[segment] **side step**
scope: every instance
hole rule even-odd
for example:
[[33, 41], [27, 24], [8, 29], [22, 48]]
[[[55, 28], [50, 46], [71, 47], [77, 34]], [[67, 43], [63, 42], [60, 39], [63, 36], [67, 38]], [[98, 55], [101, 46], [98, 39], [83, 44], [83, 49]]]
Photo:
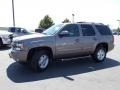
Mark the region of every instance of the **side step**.
[[79, 57], [72, 58], [60, 59], [62, 61], [66, 61], [78, 59], [83, 58], [89, 58], [90, 56], [91, 55], [87, 56]]

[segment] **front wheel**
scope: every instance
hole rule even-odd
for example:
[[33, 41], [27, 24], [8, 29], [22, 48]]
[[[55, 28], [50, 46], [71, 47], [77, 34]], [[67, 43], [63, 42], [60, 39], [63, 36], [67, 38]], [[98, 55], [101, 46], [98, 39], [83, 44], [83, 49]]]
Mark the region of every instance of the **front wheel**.
[[36, 51], [33, 55], [33, 56], [30, 62], [31, 67], [36, 71], [43, 71], [48, 67], [50, 60], [50, 55], [49, 57], [48, 52], [44, 50], [39, 50], [41, 51]]
[[97, 62], [101, 62], [105, 60], [106, 59], [106, 55], [107, 51], [106, 50], [103, 46], [98, 46], [100, 47], [97, 47], [93, 55], [92, 54], [93, 59]]

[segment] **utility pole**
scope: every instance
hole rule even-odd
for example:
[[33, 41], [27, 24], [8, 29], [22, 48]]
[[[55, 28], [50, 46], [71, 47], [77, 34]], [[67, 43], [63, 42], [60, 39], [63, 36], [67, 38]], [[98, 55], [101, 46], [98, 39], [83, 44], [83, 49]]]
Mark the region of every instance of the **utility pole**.
[[14, 0], [12, 0], [12, 8], [13, 20], [13, 27], [15, 27], [15, 18], [14, 7]]
[[74, 23], [74, 16], [76, 15], [72, 14], [72, 23]]
[[120, 28], [120, 20], [116, 20], [118, 21], [118, 28]]

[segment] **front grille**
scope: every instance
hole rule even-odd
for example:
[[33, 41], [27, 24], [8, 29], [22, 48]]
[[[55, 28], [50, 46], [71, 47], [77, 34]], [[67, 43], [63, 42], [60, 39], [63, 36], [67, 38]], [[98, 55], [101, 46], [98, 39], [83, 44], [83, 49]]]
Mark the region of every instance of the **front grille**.
[[16, 47], [16, 45], [13, 41], [11, 45], [12, 49], [15, 49]]

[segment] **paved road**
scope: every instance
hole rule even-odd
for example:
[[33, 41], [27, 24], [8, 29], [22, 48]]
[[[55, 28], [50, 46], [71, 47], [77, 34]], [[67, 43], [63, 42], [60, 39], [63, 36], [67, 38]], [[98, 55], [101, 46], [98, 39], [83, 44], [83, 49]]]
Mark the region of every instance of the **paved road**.
[[100, 63], [95, 63], [89, 58], [85, 58], [77, 60], [72, 61], [62, 62], [56, 63], [50, 66], [45, 72], [39, 73], [35, 73], [25, 66], [23, 66], [15, 62], [11, 59], [9, 58], [8, 54], [10, 50], [8, 49], [10, 48], [5, 48], [0, 50], [0, 90], [120, 90], [120, 37], [116, 36], [115, 39], [115, 46], [114, 50], [109, 53], [108, 53], [106, 62]]

